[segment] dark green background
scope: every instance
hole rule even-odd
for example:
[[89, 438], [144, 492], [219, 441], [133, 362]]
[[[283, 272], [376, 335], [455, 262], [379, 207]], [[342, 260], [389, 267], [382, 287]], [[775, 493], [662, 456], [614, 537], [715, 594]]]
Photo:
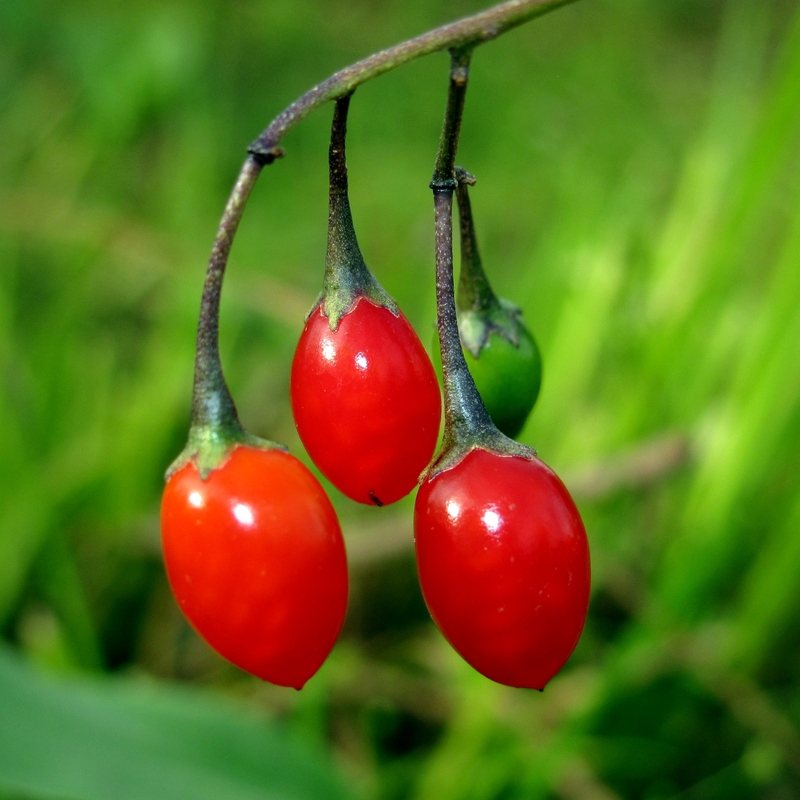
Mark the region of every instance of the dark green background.
[[[474, 56], [459, 161], [479, 177], [472, 198], [485, 265], [498, 292], [523, 307], [546, 364], [541, 399], [521, 437], [564, 477], [585, 517], [593, 554], [593, 598], [586, 632], [573, 658], [542, 695], [493, 685], [460, 661], [430, 624], [417, 587], [411, 544], [411, 499], [385, 510], [358, 507], [331, 489], [351, 557], [352, 597], [345, 633], [327, 663], [301, 693], [262, 684], [223, 662], [196, 638], [175, 608], [161, 567], [157, 517], [163, 470], [181, 448], [187, 431], [195, 326], [204, 266], [220, 214], [248, 144], [286, 104], [329, 73], [369, 53], [484, 6], [473, 0], [297, 0], [72, 2], [0, 1], [0, 374], [0, 797], [89, 800], [184, 798], [359, 798], [432, 800], [790, 798], [800, 796], [800, 8], [795, 0], [583, 0], [485, 45]], [[265, 170], [250, 202], [233, 251], [222, 307], [222, 357], [244, 424], [304, 457], [289, 411], [288, 378], [293, 348], [321, 281], [325, 247], [327, 108], [285, 137], [286, 159]], [[366, 260], [429, 343], [434, 319], [431, 176], [446, 91], [447, 57], [439, 53], [359, 89], [351, 109], [350, 168], [353, 214]]]

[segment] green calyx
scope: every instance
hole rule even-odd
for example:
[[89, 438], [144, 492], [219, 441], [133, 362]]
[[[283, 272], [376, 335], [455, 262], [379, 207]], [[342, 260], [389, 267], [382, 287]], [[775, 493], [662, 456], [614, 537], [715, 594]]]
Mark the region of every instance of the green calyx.
[[502, 457], [517, 457], [530, 460], [537, 456], [533, 448], [515, 441], [502, 433], [491, 420], [487, 420], [488, 424], [471, 424], [469, 430], [459, 433], [446, 428], [443, 442], [439, 453], [420, 477], [420, 481], [431, 480], [440, 474], [455, 467], [474, 450], [481, 449]]
[[490, 334], [495, 333], [515, 347], [519, 348], [521, 329], [527, 330], [521, 318], [521, 309], [510, 301], [494, 297], [495, 301], [487, 308], [463, 307], [457, 303], [459, 332], [463, 347], [476, 359], [480, 358], [481, 353], [488, 343]]
[[225, 428], [204, 425], [194, 426], [190, 428], [187, 444], [180, 454], [167, 469], [165, 476], [167, 480], [176, 472], [190, 462], [194, 464], [203, 480], [206, 480], [213, 471], [225, 464], [237, 446], [244, 445], [255, 449], [268, 450], [277, 449], [285, 452], [288, 448], [277, 443], [257, 437], [248, 433], [237, 423], [236, 427]]
[[223, 374], [219, 355], [215, 303], [210, 314], [206, 314], [204, 304], [199, 328], [194, 379], [191, 422], [187, 444], [180, 454], [169, 467], [165, 476], [167, 480], [177, 471], [188, 463], [194, 463], [203, 480], [207, 479], [211, 472], [224, 464], [237, 446], [242, 445], [265, 450], [276, 449], [287, 451], [286, 447], [274, 442], [262, 439], [246, 432], [239, 420], [237, 411]]
[[387, 309], [397, 317], [399, 313], [397, 304], [381, 286], [364, 261], [355, 233], [349, 201], [345, 146], [347, 117], [351, 94], [336, 100], [329, 151], [329, 214], [325, 277], [322, 291], [311, 312], [321, 306], [322, 313], [328, 318], [331, 331], [336, 331], [342, 318], [353, 309], [360, 298], [364, 297], [374, 304]]

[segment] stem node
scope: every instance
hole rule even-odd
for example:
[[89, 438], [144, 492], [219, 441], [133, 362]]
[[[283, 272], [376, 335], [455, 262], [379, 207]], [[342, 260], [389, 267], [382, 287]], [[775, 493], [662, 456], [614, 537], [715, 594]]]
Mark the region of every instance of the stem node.
[[276, 160], [284, 157], [285, 153], [284, 149], [276, 145], [264, 149], [255, 149], [249, 148], [247, 152], [261, 167], [271, 164]]

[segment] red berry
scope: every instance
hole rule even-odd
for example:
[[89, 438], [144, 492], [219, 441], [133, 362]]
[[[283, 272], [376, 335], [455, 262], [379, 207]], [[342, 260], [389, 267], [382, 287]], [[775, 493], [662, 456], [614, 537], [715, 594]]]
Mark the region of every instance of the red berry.
[[169, 580], [180, 608], [201, 636], [220, 654], [243, 669], [273, 683], [299, 689], [319, 669], [335, 643], [342, 626], [347, 606], [348, 580], [344, 544], [335, 511], [318, 481], [300, 461], [281, 450], [260, 450], [240, 444], [226, 461], [203, 481], [193, 463], [186, 464], [169, 478], [162, 500], [161, 521], [163, 551]]
[[417, 495], [415, 511], [415, 538], [419, 575], [424, 597], [434, 621], [456, 651], [487, 678], [510, 686], [542, 689], [564, 664], [578, 642], [586, 618], [590, 586], [589, 550], [584, 526], [569, 493], [554, 472], [539, 460], [501, 456], [476, 448], [457, 465], [424, 482]]
[[292, 410], [300, 438], [317, 467], [343, 494], [362, 503], [383, 505], [394, 502], [410, 492], [432, 457], [439, 431], [441, 408], [439, 387], [431, 362], [414, 330], [402, 314], [398, 316], [362, 297], [341, 320], [336, 331], [331, 331], [328, 319], [318, 307], [312, 312], [301, 335], [292, 366], [291, 383]]

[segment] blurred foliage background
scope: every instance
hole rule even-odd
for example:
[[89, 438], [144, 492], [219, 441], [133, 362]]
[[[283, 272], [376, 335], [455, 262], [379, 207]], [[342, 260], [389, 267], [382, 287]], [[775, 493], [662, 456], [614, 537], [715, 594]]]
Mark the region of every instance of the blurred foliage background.
[[[195, 326], [205, 263], [220, 214], [248, 144], [285, 105], [331, 72], [384, 46], [485, 6], [476, 0], [204, 0], [132, 0], [120, 5], [87, 0], [1, 0], [0, 5], [0, 628], [0, 797], [17, 798], [359, 798], [428, 800], [800, 797], [800, 11], [796, 0], [594, 0], [566, 7], [480, 48], [474, 59], [459, 161], [479, 178], [472, 196], [484, 261], [498, 291], [523, 306], [546, 359], [542, 397], [521, 437], [564, 477], [584, 515], [593, 552], [593, 597], [586, 632], [570, 662], [542, 694], [493, 685], [462, 663], [433, 629], [418, 590], [412, 552], [411, 499], [386, 509], [358, 507], [329, 488], [347, 537], [353, 586], [345, 632], [327, 664], [301, 693], [263, 684], [223, 662], [192, 633], [172, 601], [159, 556], [158, 507], [164, 469], [182, 446], [188, 425]], [[233, 250], [222, 310], [223, 362], [243, 420], [250, 431], [284, 441], [303, 459], [288, 403], [289, 367], [296, 339], [321, 282], [325, 245], [328, 109], [301, 123], [284, 141], [288, 156], [262, 173]], [[429, 188], [447, 81], [447, 57], [439, 53], [361, 87], [352, 104], [349, 151], [353, 212], [365, 258], [428, 343], [433, 331], [433, 215]]]

